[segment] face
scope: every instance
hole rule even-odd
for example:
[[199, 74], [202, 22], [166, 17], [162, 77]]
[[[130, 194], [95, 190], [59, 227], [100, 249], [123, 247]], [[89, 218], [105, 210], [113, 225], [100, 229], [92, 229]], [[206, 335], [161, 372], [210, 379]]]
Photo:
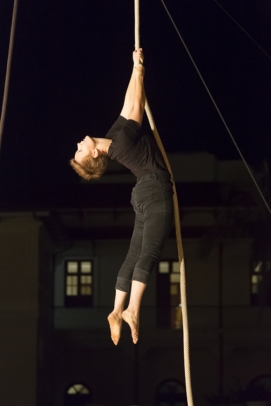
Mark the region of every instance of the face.
[[96, 143], [95, 139], [88, 136], [86, 136], [81, 142], [77, 143], [77, 150], [74, 156], [74, 159], [79, 163], [81, 163], [84, 158], [90, 154], [95, 158], [98, 156], [98, 151], [96, 148]]

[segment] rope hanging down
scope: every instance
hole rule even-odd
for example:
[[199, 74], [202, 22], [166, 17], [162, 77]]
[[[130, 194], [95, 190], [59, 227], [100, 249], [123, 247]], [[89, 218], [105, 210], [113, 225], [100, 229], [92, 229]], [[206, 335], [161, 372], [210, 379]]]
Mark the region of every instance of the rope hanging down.
[[[184, 259], [184, 255], [181, 235], [181, 231], [179, 209], [176, 187], [174, 182], [172, 170], [165, 151], [153, 118], [147, 99], [145, 100], [145, 109], [150, 125], [159, 148], [162, 154], [169, 172], [170, 172], [171, 178], [173, 185], [173, 191], [174, 213], [176, 233], [177, 245], [180, 268], [180, 284], [182, 308], [183, 330], [184, 354], [184, 363], [185, 373], [186, 391], [188, 406], [193, 406], [193, 400], [191, 380], [189, 350], [189, 337], [188, 316], [187, 312], [186, 289], [185, 266]], [[135, 49], [140, 48], [140, 43], [139, 28], [140, 24], [139, 17], [139, 0], [135, 0], [134, 4], [135, 16]]]
[[12, 57], [14, 40], [15, 35], [16, 21], [17, 16], [18, 4], [19, 0], [14, 0], [12, 19], [11, 29], [10, 34], [9, 48], [8, 55], [6, 73], [4, 89], [4, 94], [3, 96], [2, 107], [0, 125], [0, 148], [1, 150], [1, 145], [5, 120], [7, 103], [9, 85], [11, 66]]

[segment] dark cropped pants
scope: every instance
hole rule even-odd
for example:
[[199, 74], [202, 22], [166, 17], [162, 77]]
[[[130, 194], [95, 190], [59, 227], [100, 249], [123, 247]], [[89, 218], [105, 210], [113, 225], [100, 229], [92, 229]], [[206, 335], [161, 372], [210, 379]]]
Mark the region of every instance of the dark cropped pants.
[[134, 280], [147, 284], [153, 269], [159, 260], [161, 255], [165, 240], [167, 239], [172, 226], [173, 214], [173, 192], [172, 185], [169, 174], [165, 173], [149, 173], [141, 177], [133, 189], [131, 201], [135, 212], [135, 220], [133, 233], [128, 253], [118, 275], [116, 285], [116, 289], [126, 292], [130, 290], [131, 281]]

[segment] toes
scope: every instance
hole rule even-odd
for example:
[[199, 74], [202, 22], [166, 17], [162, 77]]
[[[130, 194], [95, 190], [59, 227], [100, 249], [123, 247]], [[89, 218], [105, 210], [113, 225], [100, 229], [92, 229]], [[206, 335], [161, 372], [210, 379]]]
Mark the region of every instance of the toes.
[[114, 344], [117, 345], [119, 341], [120, 337], [119, 336], [115, 337], [111, 336], [111, 338]]
[[128, 313], [125, 312], [125, 311], [122, 313], [122, 317], [125, 322], [130, 326], [131, 332], [131, 337], [134, 344], [136, 344], [138, 341], [138, 320], [133, 317]]
[[132, 331], [132, 340], [135, 345], [138, 341], [138, 333], [135, 329], [135, 331]]
[[120, 339], [121, 325], [121, 319], [120, 319], [115, 315], [111, 313], [108, 317], [108, 320], [111, 333], [111, 338], [114, 344], [117, 345]]

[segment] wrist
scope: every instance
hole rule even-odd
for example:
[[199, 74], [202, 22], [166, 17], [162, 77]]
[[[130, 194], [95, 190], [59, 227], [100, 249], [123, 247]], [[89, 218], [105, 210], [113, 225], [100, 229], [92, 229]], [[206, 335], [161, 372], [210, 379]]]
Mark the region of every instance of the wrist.
[[143, 64], [140, 64], [136, 66], [135, 64], [133, 68], [139, 73], [140, 73], [144, 74], [145, 70], [144, 66]]

